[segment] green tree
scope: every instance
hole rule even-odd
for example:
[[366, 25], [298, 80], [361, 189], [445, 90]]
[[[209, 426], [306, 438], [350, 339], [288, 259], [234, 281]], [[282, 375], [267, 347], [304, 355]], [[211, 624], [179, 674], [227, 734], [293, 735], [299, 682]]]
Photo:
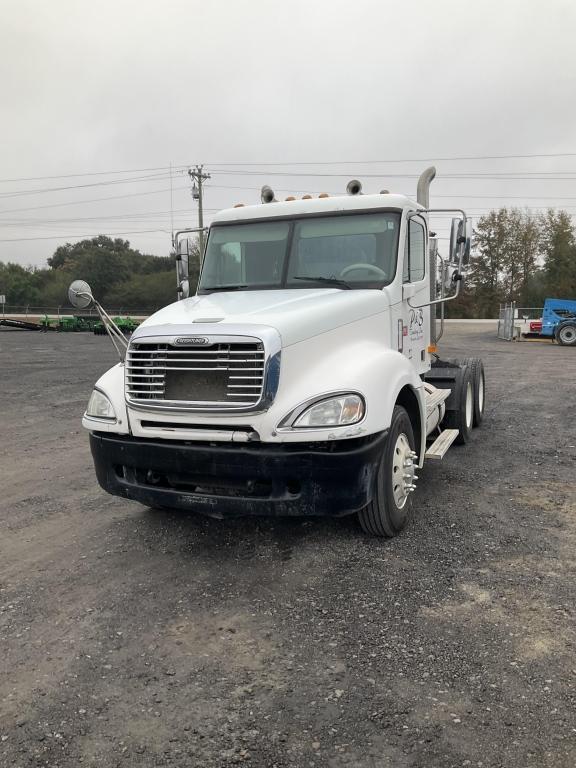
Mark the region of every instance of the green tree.
[[116, 310], [156, 309], [176, 301], [176, 277], [174, 268], [168, 271], [133, 275], [127, 280], [121, 283], [117, 283], [108, 293], [106, 303], [109, 308]]
[[571, 217], [566, 211], [555, 211], [551, 209], [541, 218], [542, 239], [544, 258], [544, 272], [549, 297], [564, 298], [576, 298], [576, 242]]
[[6, 264], [0, 263], [0, 292], [6, 296], [6, 301], [8, 305], [17, 306], [29, 306], [38, 305], [40, 301], [40, 293], [37, 287], [37, 274], [34, 270], [25, 268], [17, 264], [9, 263]]
[[502, 278], [502, 270], [505, 259], [505, 253], [508, 242], [507, 231], [507, 209], [500, 209], [480, 218], [474, 233], [475, 237], [475, 246], [468, 271], [468, 284], [474, 293], [474, 303], [478, 317], [492, 317], [497, 316], [498, 306], [502, 298], [503, 291]]

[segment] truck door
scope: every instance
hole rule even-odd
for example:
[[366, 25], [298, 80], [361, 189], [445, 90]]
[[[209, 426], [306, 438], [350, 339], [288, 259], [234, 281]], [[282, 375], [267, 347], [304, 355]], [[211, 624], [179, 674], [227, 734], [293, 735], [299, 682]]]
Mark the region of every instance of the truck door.
[[420, 305], [428, 303], [430, 296], [427, 251], [427, 223], [422, 216], [413, 216], [408, 219], [406, 226], [405, 246], [403, 256], [403, 278], [401, 311], [398, 321], [399, 348], [402, 353], [411, 360], [418, 373], [425, 373], [429, 368], [429, 355], [427, 351], [429, 335], [429, 312], [426, 307], [417, 309], [410, 305]]

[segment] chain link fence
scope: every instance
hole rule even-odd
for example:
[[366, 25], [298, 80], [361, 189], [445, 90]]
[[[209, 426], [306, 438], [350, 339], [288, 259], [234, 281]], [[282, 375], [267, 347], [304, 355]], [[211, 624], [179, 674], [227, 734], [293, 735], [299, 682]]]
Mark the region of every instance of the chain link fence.
[[513, 303], [500, 305], [498, 324], [498, 338], [503, 340], [512, 341], [514, 337], [514, 321], [516, 316], [515, 311], [515, 303]]

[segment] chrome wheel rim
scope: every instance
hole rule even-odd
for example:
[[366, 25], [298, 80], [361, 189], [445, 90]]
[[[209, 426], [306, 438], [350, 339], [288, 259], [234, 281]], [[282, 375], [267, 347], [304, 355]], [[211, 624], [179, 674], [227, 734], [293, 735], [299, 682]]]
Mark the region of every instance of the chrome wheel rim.
[[473, 418], [473, 394], [472, 383], [468, 382], [466, 390], [465, 416], [466, 420], [466, 425], [469, 429], [471, 427]]
[[414, 489], [415, 470], [413, 458], [415, 456], [405, 433], [400, 433], [397, 437], [393, 452], [391, 475], [392, 487], [393, 495], [395, 503], [398, 509], [402, 509], [405, 505], [407, 501], [409, 493]]
[[484, 408], [485, 394], [485, 388], [484, 375], [482, 372], [479, 377], [478, 392], [478, 402], [479, 412], [483, 413]]

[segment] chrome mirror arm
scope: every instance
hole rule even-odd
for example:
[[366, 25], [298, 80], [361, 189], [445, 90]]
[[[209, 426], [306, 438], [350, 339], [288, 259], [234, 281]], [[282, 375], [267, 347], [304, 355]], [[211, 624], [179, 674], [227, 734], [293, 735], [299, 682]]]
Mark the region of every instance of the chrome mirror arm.
[[123, 334], [114, 321], [103, 308], [94, 298], [91, 293], [83, 292], [77, 292], [77, 296], [83, 296], [90, 299], [96, 310], [120, 358], [121, 362], [124, 362], [128, 346], [128, 342]]
[[459, 296], [460, 290], [460, 286], [463, 279], [462, 275], [457, 271], [456, 272], [452, 279], [456, 284], [456, 289], [455, 293], [451, 296], [445, 297], [432, 301], [426, 302], [419, 305], [415, 305], [411, 303], [410, 299], [407, 300], [408, 305], [412, 308], [417, 309], [444, 303], [455, 299]]

